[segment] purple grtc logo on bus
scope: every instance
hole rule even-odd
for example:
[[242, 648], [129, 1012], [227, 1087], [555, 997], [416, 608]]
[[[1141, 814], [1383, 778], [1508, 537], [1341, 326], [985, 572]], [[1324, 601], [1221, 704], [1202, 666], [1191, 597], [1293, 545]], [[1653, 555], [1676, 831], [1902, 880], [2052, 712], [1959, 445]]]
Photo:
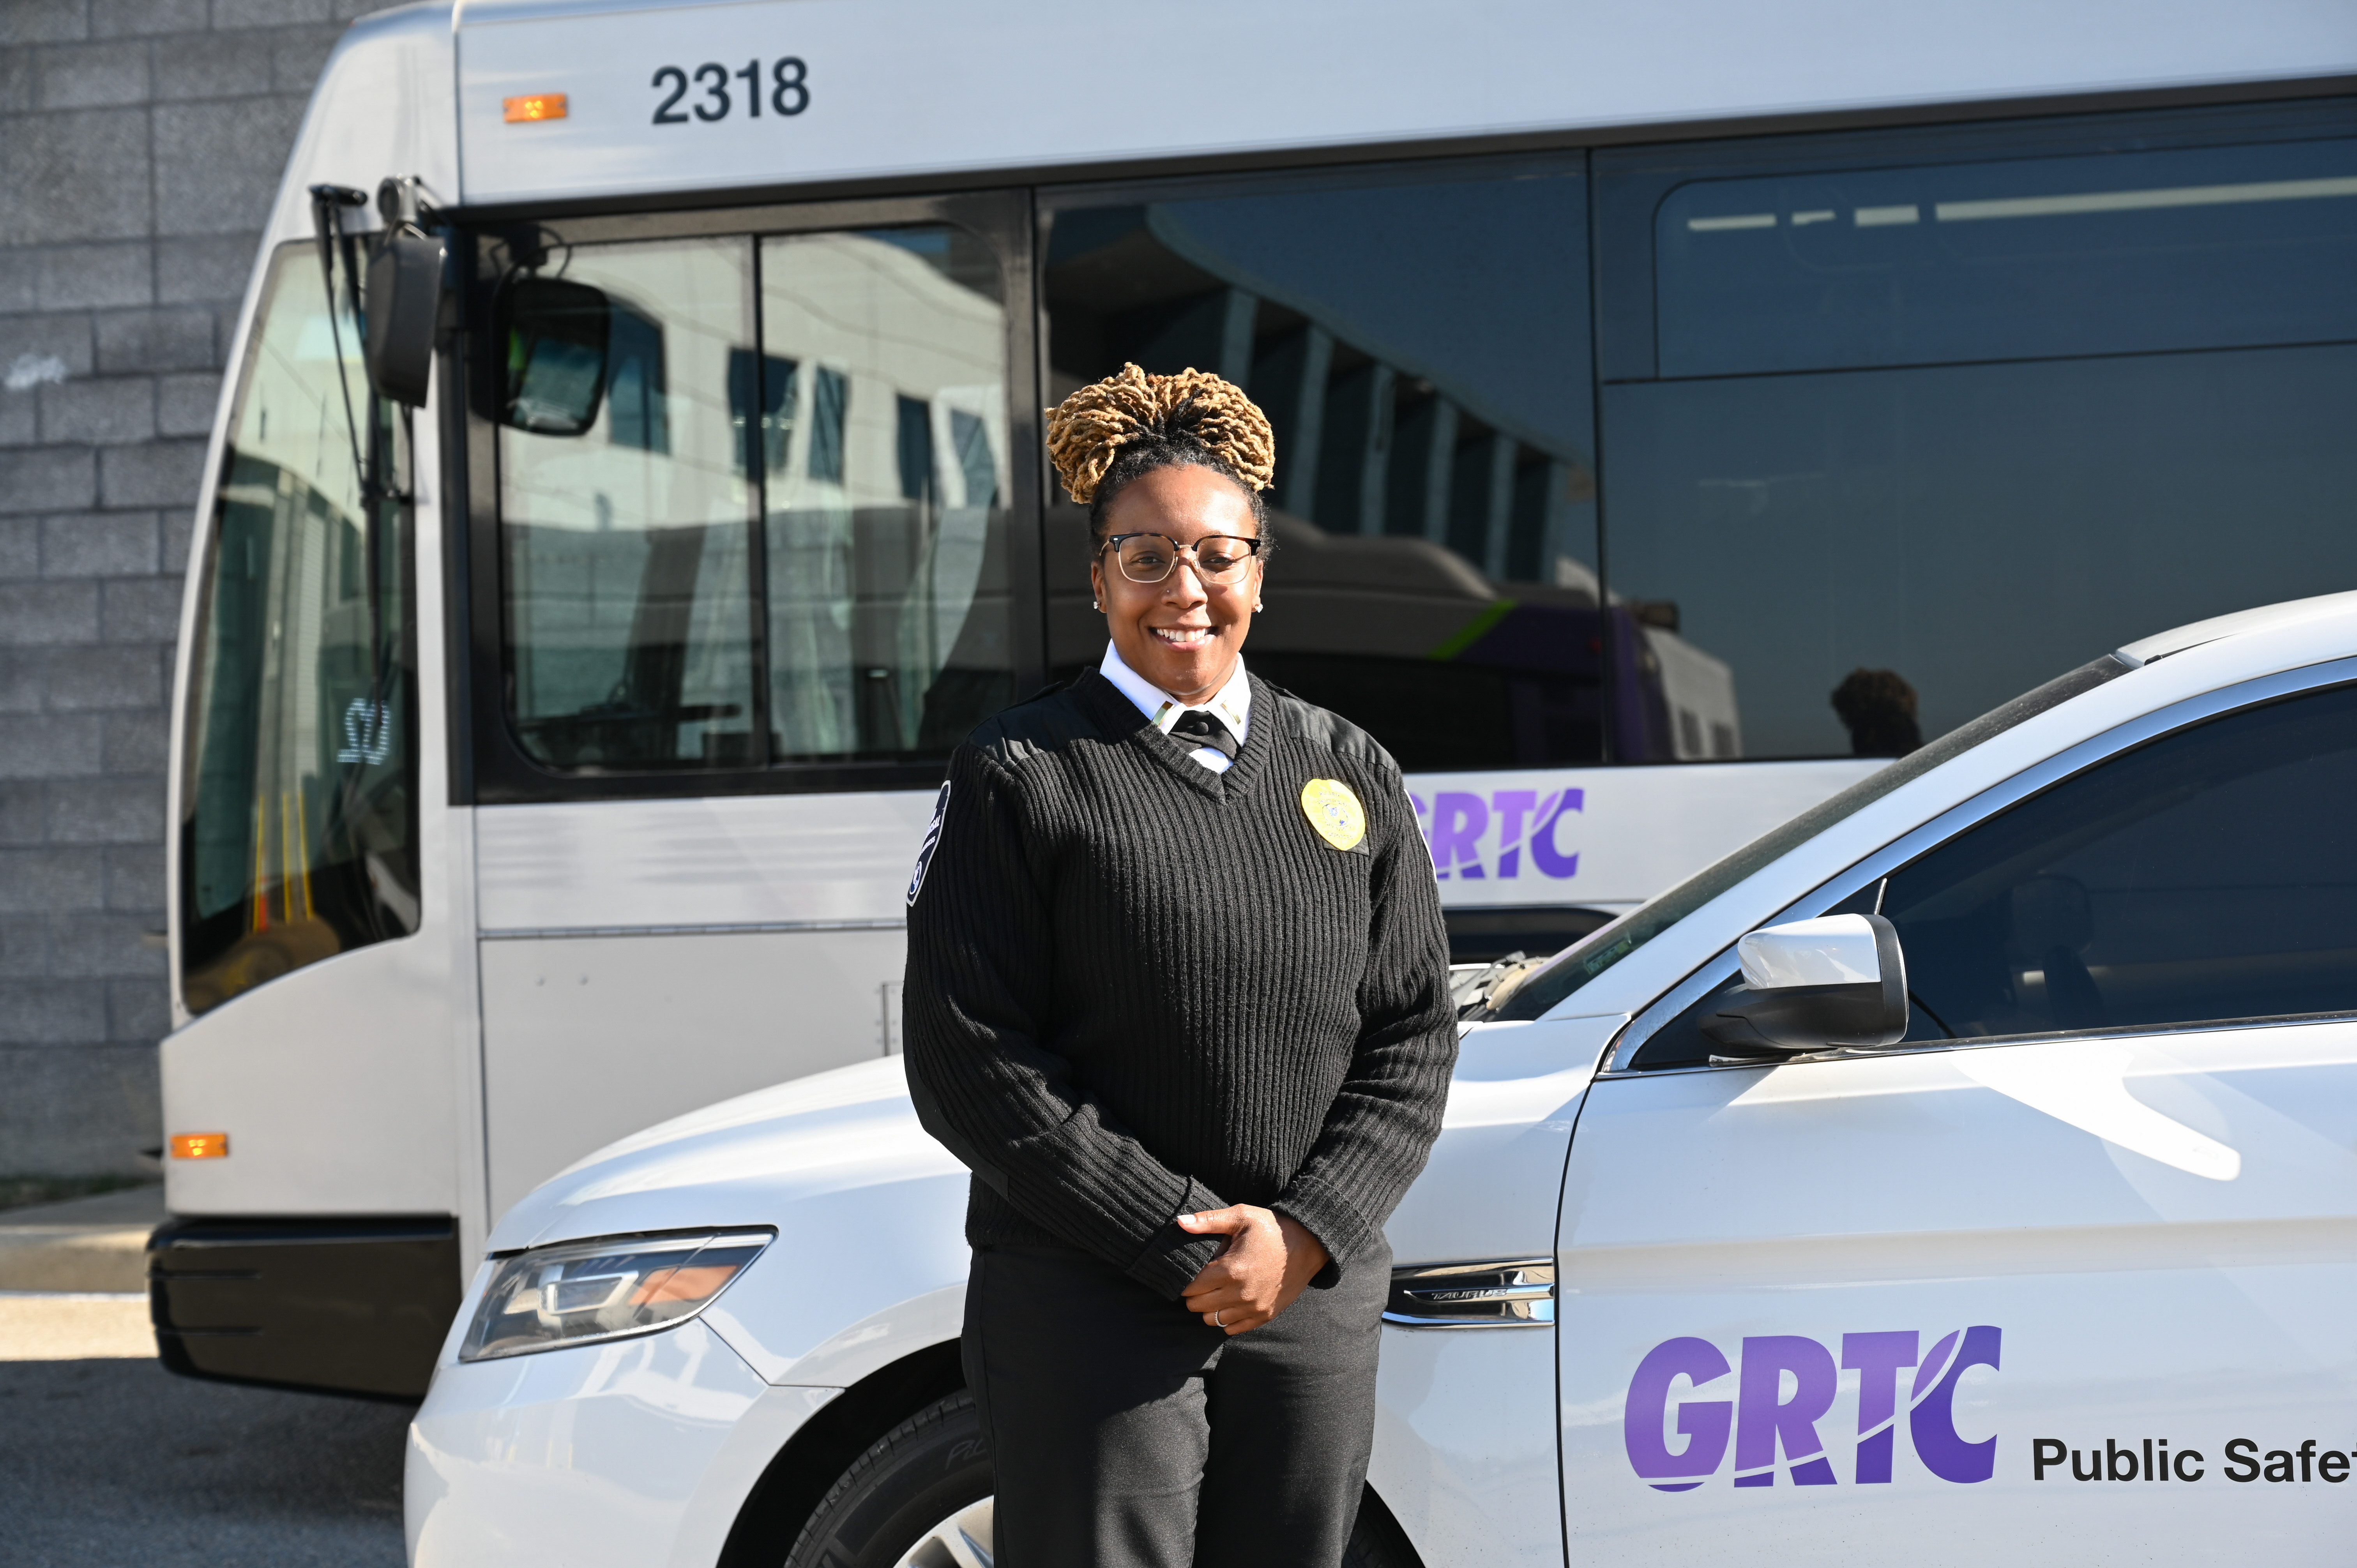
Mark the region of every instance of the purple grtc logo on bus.
[[[1902, 1416], [1916, 1455], [1933, 1476], [1959, 1485], [1985, 1481], [1994, 1474], [1996, 1438], [1967, 1442], [1955, 1431], [1953, 1403], [1959, 1379], [1969, 1367], [1999, 1367], [2001, 1329], [1975, 1325], [1946, 1334], [1921, 1357], [1918, 1330], [1853, 1333], [1842, 1336], [1839, 1369], [1825, 1344], [1799, 1335], [1749, 1337], [1741, 1341], [1738, 1370], [1710, 1340], [1675, 1337], [1657, 1345], [1641, 1359], [1628, 1387], [1623, 1423], [1625, 1450], [1635, 1473], [1661, 1492], [1690, 1491], [1718, 1473], [1733, 1445], [1733, 1487], [1767, 1487], [1775, 1483], [1779, 1449], [1793, 1486], [1832, 1486], [1841, 1481], [1818, 1430], [1835, 1403], [1840, 1368], [1858, 1371], [1858, 1403], [1851, 1482], [1879, 1485], [1892, 1481], [1894, 1444]], [[1734, 1398], [1694, 1398], [1698, 1389], [1736, 1372]], [[1914, 1368], [1903, 1411], [1900, 1400], [1900, 1374]]]
[[[1561, 850], [1556, 829], [1568, 813], [1584, 811], [1584, 789], [1567, 788], [1545, 793], [1531, 789], [1498, 789], [1485, 794], [1465, 790], [1438, 790], [1429, 801], [1420, 795], [1410, 795], [1439, 878], [1463, 880], [1519, 878], [1526, 863], [1538, 875], [1561, 880], [1577, 875], [1579, 854]], [[1495, 825], [1495, 853], [1483, 851]]]

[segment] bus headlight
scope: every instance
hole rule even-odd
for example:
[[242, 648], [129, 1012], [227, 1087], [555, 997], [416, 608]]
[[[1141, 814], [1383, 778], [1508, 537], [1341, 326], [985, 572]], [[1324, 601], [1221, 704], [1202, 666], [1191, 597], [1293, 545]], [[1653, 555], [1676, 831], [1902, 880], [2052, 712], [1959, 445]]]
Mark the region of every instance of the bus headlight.
[[475, 1361], [655, 1331], [671, 1326], [698, 1315], [773, 1240], [772, 1232], [736, 1230], [656, 1237], [602, 1238], [535, 1248], [500, 1261], [459, 1351], [460, 1361]]

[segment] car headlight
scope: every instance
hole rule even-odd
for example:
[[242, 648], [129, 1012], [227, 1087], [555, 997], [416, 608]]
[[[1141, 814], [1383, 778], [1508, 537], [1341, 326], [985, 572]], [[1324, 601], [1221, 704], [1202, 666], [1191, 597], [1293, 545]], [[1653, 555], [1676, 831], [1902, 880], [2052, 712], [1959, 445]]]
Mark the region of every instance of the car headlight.
[[699, 1314], [773, 1240], [772, 1232], [735, 1230], [655, 1237], [604, 1238], [539, 1247], [500, 1260], [458, 1354], [460, 1361], [475, 1361], [661, 1330]]

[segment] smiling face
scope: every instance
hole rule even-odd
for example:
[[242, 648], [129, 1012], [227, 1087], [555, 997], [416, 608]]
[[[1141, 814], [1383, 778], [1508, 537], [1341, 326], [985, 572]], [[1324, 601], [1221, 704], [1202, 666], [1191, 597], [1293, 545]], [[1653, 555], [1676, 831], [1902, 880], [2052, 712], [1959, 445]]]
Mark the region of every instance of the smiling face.
[[[1112, 640], [1122, 660], [1145, 679], [1190, 707], [1209, 701], [1231, 678], [1259, 599], [1264, 566], [1255, 556], [1242, 581], [1227, 585], [1203, 583], [1185, 556], [1160, 583], [1144, 584], [1129, 580], [1103, 550], [1092, 565], [1092, 584], [1108, 621]], [[1259, 533], [1249, 501], [1236, 483], [1206, 467], [1189, 465], [1152, 469], [1125, 486], [1104, 510], [1108, 536], [1142, 532], [1161, 532], [1184, 546], [1214, 533], [1252, 539]]]

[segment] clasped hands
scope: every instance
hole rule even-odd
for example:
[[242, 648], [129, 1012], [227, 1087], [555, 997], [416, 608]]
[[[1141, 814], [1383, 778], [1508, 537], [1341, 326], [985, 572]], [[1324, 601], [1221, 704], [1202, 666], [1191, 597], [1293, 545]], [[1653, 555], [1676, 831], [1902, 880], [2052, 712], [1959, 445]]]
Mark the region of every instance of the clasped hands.
[[1236, 1205], [1224, 1208], [1178, 1216], [1179, 1227], [1197, 1235], [1223, 1235], [1229, 1238], [1222, 1252], [1206, 1265], [1181, 1294], [1185, 1305], [1206, 1323], [1232, 1337], [1265, 1324], [1287, 1308], [1329, 1261], [1326, 1248], [1305, 1227], [1289, 1218], [1254, 1205]]

